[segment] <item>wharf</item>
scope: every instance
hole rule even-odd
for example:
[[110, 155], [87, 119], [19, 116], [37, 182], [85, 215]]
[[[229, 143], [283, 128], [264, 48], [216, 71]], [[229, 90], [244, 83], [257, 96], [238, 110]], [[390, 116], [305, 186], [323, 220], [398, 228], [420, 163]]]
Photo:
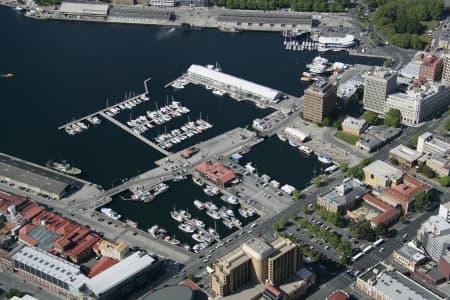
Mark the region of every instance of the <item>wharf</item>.
[[107, 115], [102, 111], [99, 114], [104, 118], [112, 123], [143, 142], [158, 151], [165, 155], [170, 155], [170, 152], [169, 152], [164, 149], [163, 149], [143, 136], [134, 132], [125, 125], [111, 117]]

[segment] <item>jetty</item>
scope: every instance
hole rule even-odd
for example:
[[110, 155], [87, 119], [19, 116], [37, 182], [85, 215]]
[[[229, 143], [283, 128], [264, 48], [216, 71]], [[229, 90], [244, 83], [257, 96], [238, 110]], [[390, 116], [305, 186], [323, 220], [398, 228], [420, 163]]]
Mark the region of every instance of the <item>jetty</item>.
[[170, 152], [162, 148], [156, 144], [152, 142], [143, 136], [133, 131], [125, 125], [113, 118], [107, 115], [102, 111], [99, 114], [105, 119], [109, 121], [115, 125], [138, 139], [166, 156], [170, 155]]

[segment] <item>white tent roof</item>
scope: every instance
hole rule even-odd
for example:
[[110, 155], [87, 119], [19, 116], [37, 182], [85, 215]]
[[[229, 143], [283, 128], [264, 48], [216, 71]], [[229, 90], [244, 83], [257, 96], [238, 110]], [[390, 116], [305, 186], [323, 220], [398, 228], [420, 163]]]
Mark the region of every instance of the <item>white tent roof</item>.
[[305, 140], [308, 136], [309, 135], [297, 129], [289, 127], [285, 127], [287, 128], [284, 131], [284, 133], [290, 137], [293, 137], [301, 140], [301, 141]]
[[108, 12], [109, 5], [105, 3], [95, 3], [71, 2], [63, 1], [60, 8], [60, 13], [65, 14], [91, 15], [102, 15], [106, 16]]
[[290, 195], [291, 194], [296, 190], [295, 187], [294, 187], [290, 185], [287, 184], [283, 186], [282, 185], [281, 190], [282, 190], [288, 194]]
[[188, 72], [197, 75], [208, 78], [211, 80], [217, 81], [227, 85], [229, 85], [237, 89], [240, 89], [263, 98], [271, 100], [275, 100], [280, 96], [280, 92], [271, 88], [266, 87], [259, 84], [242, 79], [231, 75], [202, 66], [193, 64], [189, 67]]

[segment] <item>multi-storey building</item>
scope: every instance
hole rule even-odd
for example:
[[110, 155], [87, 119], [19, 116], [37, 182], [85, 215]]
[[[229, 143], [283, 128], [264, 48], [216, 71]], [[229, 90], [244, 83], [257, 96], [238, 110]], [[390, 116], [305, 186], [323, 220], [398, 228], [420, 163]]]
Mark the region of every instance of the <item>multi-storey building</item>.
[[450, 53], [447, 53], [444, 57], [443, 63], [442, 80], [448, 82], [450, 82]]
[[318, 80], [307, 89], [305, 90], [304, 95], [304, 105], [303, 118], [308, 121], [318, 123], [322, 122], [323, 118], [330, 115], [335, 109], [337, 100], [336, 94], [337, 88], [329, 82], [325, 80]]
[[434, 261], [439, 261], [440, 257], [444, 255], [450, 254], [450, 225], [445, 219], [438, 215], [432, 216], [426, 221], [422, 224], [417, 233], [417, 239], [422, 243], [423, 247], [430, 256]]
[[445, 157], [446, 155], [450, 153], [450, 144], [443, 141], [434, 137], [432, 133], [426, 132], [425, 132], [418, 137], [417, 146], [417, 150], [419, 153], [432, 155], [436, 155]]
[[422, 79], [435, 81], [436, 80], [440, 80], [442, 72], [443, 64], [443, 62], [441, 58], [434, 55], [429, 55], [425, 56], [422, 63], [420, 67], [419, 76], [419, 78], [423, 78]]
[[450, 103], [450, 89], [448, 86], [440, 84], [438, 85], [431, 82], [428, 82], [419, 87], [412, 87], [407, 90], [406, 93], [395, 93], [388, 96], [385, 103], [384, 112], [386, 113], [391, 109], [396, 109], [400, 111], [402, 118], [401, 123], [410, 126], [419, 124], [440, 111], [447, 108]]
[[246, 283], [252, 281], [261, 283], [266, 282], [276, 285], [287, 279], [300, 269], [302, 264], [302, 254], [299, 247], [287, 239], [279, 238], [269, 244], [257, 238], [253, 238], [219, 258], [214, 262], [213, 271], [210, 275], [210, 286], [217, 296], [223, 297], [232, 293]]
[[397, 75], [391, 70], [384, 68], [380, 68], [376, 67], [368, 73], [365, 77], [365, 85], [363, 101], [364, 109], [378, 113], [383, 114], [385, 110], [384, 109], [386, 98], [389, 94], [395, 91], [397, 83]]

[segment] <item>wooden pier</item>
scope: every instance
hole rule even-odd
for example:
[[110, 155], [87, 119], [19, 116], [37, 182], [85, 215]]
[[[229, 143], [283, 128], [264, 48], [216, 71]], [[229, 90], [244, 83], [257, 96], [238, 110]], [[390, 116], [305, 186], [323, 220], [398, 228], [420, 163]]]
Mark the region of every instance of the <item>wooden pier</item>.
[[134, 132], [129, 128], [125, 125], [113, 118], [107, 115], [102, 111], [100, 111], [100, 115], [104, 118], [133, 136], [137, 138], [146, 144], [150, 146], [156, 150], [160, 152], [166, 156], [170, 155], [170, 152], [160, 147], [143, 136]]

